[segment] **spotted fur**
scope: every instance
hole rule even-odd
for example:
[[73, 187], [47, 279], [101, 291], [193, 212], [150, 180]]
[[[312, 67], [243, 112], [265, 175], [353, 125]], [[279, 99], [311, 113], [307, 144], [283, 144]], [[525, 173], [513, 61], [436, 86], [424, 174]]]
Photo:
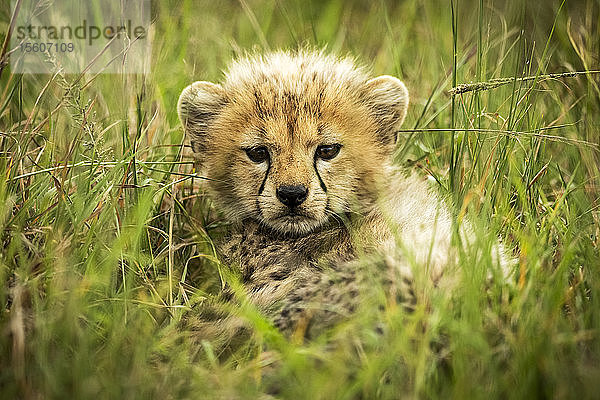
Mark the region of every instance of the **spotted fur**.
[[[422, 179], [397, 169], [391, 162], [397, 131], [405, 118], [409, 100], [405, 85], [392, 76], [372, 77], [349, 58], [338, 58], [318, 52], [301, 51], [249, 56], [233, 62], [222, 83], [196, 82], [183, 90], [178, 107], [180, 118], [200, 164], [212, 199], [232, 223], [230, 235], [218, 246], [223, 262], [238, 268], [249, 299], [269, 316], [282, 331], [291, 332], [302, 328], [308, 335], [356, 310], [362, 279], [358, 255], [379, 255], [381, 276], [378, 281], [388, 290], [398, 292], [398, 300], [410, 307], [415, 301], [411, 285], [414, 266], [426, 268], [432, 281], [437, 282], [445, 270], [454, 263], [455, 253], [451, 245], [452, 219], [446, 207]], [[283, 184], [307, 187], [307, 199], [291, 210], [278, 199], [277, 191]], [[339, 154], [328, 160], [319, 158], [316, 152], [319, 146], [340, 145]], [[268, 160], [253, 163], [246, 151], [260, 147], [268, 149]]]

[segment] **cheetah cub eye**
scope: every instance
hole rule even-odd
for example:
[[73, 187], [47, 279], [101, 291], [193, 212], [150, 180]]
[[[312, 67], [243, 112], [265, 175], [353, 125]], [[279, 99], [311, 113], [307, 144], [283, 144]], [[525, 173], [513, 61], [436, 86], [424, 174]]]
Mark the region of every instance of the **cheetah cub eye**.
[[318, 158], [325, 160], [330, 160], [337, 156], [342, 146], [343, 145], [337, 144], [334, 144], [330, 145], [324, 145], [318, 146], [316, 150], [315, 157]]
[[247, 148], [249, 149], [244, 149], [248, 157], [252, 162], [257, 163], [262, 163], [268, 160], [269, 158], [269, 153], [266, 147], [264, 146], [257, 146], [259, 147]]

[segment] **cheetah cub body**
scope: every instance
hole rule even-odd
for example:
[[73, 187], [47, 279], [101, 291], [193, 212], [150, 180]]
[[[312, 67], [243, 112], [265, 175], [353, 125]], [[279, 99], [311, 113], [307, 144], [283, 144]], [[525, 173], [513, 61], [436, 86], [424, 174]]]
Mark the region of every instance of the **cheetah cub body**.
[[320, 53], [302, 52], [280, 52], [234, 61], [221, 84], [196, 82], [185, 89], [179, 100], [178, 111], [214, 203], [232, 224], [230, 235], [217, 246], [222, 260], [239, 271], [249, 299], [284, 331], [292, 332], [302, 328], [309, 334], [355, 309], [361, 280], [359, 255], [379, 255], [384, 265], [380, 281], [409, 303], [414, 294], [410, 288], [414, 268], [427, 268], [427, 274], [435, 283], [454, 260], [451, 243], [452, 219], [446, 207], [421, 179], [401, 171], [391, 164], [397, 132], [405, 117], [409, 101], [408, 91], [403, 83], [391, 76], [371, 77], [349, 59], [340, 59]]

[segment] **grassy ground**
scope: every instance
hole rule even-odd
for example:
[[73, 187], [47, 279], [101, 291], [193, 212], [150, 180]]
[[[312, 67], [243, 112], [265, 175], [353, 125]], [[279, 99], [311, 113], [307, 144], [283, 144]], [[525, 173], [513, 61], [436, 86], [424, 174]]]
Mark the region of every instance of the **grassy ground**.
[[[153, 3], [152, 73], [145, 75], [62, 76], [15, 74], [5, 66], [0, 79], [0, 398], [257, 398], [276, 387], [281, 398], [593, 398], [600, 387], [600, 273], [599, 238], [600, 80], [597, 74], [545, 79], [543, 74], [600, 69], [599, 2], [592, 0], [558, 2], [496, 1], [286, 1], [272, 0], [208, 1], [174, 0]], [[361, 313], [317, 342], [300, 344], [283, 339], [249, 309], [239, 311], [253, 322], [256, 347], [220, 362], [210, 342], [194, 343], [178, 324], [188, 307], [199, 304], [218, 286], [218, 269], [210, 239], [220, 233], [222, 224], [201, 193], [186, 151], [175, 108], [179, 92], [194, 79], [218, 80], [229, 59], [245, 50], [291, 48], [301, 45], [326, 46], [329, 51], [357, 56], [379, 74], [393, 74], [407, 82], [412, 102], [397, 156], [398, 162], [435, 177], [440, 191], [454, 200], [460, 219], [466, 212], [478, 232], [493, 230], [501, 233], [520, 261], [514, 289], [498, 282], [485, 289], [485, 266], [474, 264], [475, 254], [491, 244], [484, 239], [460, 256], [467, 274], [454, 293], [432, 293], [430, 302], [409, 315], [391, 304], [376, 316], [389, 327], [382, 336], [371, 335], [372, 313]], [[504, 86], [450, 96], [448, 91], [457, 84], [530, 76], [531, 80], [510, 79]], [[0, 10], [0, 38], [7, 32], [10, 13], [5, 3]], [[260, 368], [272, 359], [279, 360], [269, 373]]]

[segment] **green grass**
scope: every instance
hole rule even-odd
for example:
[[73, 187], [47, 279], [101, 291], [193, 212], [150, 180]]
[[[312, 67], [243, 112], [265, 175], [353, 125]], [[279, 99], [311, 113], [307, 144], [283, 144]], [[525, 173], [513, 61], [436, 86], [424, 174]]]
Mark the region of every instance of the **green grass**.
[[[595, 0], [539, 2], [513, 1], [278, 1], [208, 1], [174, 0], [153, 3], [152, 72], [147, 75], [58, 76], [17, 74], [5, 66], [0, 79], [0, 398], [257, 398], [276, 388], [281, 398], [591, 398], [597, 395], [600, 379], [600, 173], [600, 80], [596, 73], [544, 80], [544, 74], [600, 69], [600, 5]], [[237, 311], [252, 321], [254, 345], [224, 361], [211, 343], [194, 341], [180, 323], [185, 312], [218, 290], [220, 268], [210, 239], [223, 233], [223, 224], [202, 194], [175, 112], [178, 95], [187, 84], [197, 79], [217, 81], [230, 59], [245, 50], [289, 48], [306, 45], [321, 47], [340, 54], [352, 54], [372, 67], [375, 74], [393, 74], [405, 81], [411, 93], [411, 104], [396, 161], [436, 178], [441, 192], [456, 203], [458, 219], [467, 214], [482, 239], [460, 256], [466, 273], [453, 293], [435, 292], [411, 315], [390, 304], [378, 313], [368, 312], [384, 299], [365, 301], [365, 310], [317, 341], [301, 344], [283, 338], [248, 306]], [[499, 232], [520, 260], [514, 288], [499, 282], [486, 285], [485, 269], [492, 261], [473, 262], [491, 243], [482, 233]], [[512, 78], [502, 86], [451, 95], [448, 90], [460, 83], [488, 82], [498, 78]], [[0, 10], [0, 40], [7, 34], [10, 12], [5, 4]], [[383, 319], [386, 329], [382, 335], [373, 334], [372, 326]]]

